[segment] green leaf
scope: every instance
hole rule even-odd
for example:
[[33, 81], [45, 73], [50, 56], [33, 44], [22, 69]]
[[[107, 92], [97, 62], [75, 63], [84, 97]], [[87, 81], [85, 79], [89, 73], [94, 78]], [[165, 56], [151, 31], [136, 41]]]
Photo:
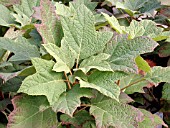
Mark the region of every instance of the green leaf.
[[1, 124], [0, 122], [0, 128], [6, 128], [6, 125], [5, 124]]
[[5, 82], [19, 75], [21, 71], [17, 71], [19, 72], [7, 73], [0, 72], [0, 78], [3, 79], [4, 83]]
[[135, 92], [144, 93], [143, 87], [146, 87], [149, 83], [148, 81], [143, 78], [143, 76], [136, 74], [132, 74], [130, 75], [129, 75], [126, 77], [122, 79], [121, 79], [119, 84], [121, 89], [124, 90], [123, 88], [128, 87], [125, 89], [125, 93], [129, 94], [133, 94]]
[[0, 40], [0, 47], [4, 49], [8, 50], [14, 53], [15, 55], [10, 58], [9, 61], [20, 61], [29, 60], [33, 57], [39, 57], [40, 55], [38, 50], [37, 47], [30, 44], [29, 43], [27, 39], [23, 37], [16, 38], [18, 39], [15, 41], [12, 40], [7, 38], [1, 37]]
[[88, 77], [88, 81], [84, 81], [80, 78], [78, 78], [80, 81], [80, 87], [88, 88], [92, 88], [97, 90], [103, 94], [118, 101], [119, 101], [120, 89], [120, 88], [115, 82], [120, 79], [126, 76], [126, 74], [122, 72], [103, 72], [97, 71], [95, 72]]
[[13, 5], [14, 11], [17, 13], [12, 13], [12, 14], [16, 19], [17, 22], [21, 24], [21, 27], [25, 27], [23, 26], [28, 25], [30, 24], [32, 19], [31, 16], [34, 12], [33, 7], [35, 7], [39, 4], [39, 0], [33, 0], [35, 1], [29, 0], [21, 0], [21, 4]]
[[62, 17], [61, 19], [64, 33], [64, 37], [69, 46], [73, 49], [77, 55], [76, 56], [77, 62], [82, 59], [87, 58], [97, 53], [99, 53], [103, 51], [105, 45], [111, 38], [113, 34], [110, 32], [97, 32], [95, 29], [95, 18], [91, 11], [86, 7], [84, 5], [80, 5], [76, 11], [75, 15], [72, 17]]
[[170, 83], [165, 83], [163, 87], [162, 98], [166, 100], [170, 101]]
[[[76, 127], [79, 127], [83, 124], [89, 121], [89, 120], [93, 121], [94, 120], [93, 117], [89, 114], [90, 113], [85, 110], [81, 110], [83, 111], [80, 111], [73, 116], [75, 117], [69, 118], [71, 117], [65, 114], [61, 115], [61, 120], [62, 122], [67, 124], [71, 124]], [[88, 128], [87, 126], [86, 128]]]
[[24, 78], [22, 77], [17, 77], [19, 76], [15, 77], [9, 80], [1, 86], [0, 85], [0, 90], [5, 93], [8, 92], [17, 92], [20, 86], [21, 85]]
[[1, 17], [0, 20], [0, 24], [1, 26], [5, 26], [9, 27], [11, 25], [15, 23], [14, 18], [9, 14], [12, 13], [8, 10], [9, 9], [4, 6], [0, 4], [0, 13]]
[[89, 71], [91, 70], [89, 69], [97, 69], [101, 71], [112, 71], [112, 70], [110, 66], [108, 61], [107, 63], [107, 59], [111, 56], [110, 55], [103, 53], [101, 53], [95, 56], [92, 56], [88, 58], [83, 60], [80, 64], [79, 69], [83, 71], [85, 74]]
[[67, 114], [72, 117], [74, 112], [77, 108], [78, 107], [79, 107], [81, 103], [80, 98], [83, 97], [89, 97], [89, 98], [93, 97], [93, 95], [91, 89], [81, 88], [80, 89], [79, 85], [74, 85], [74, 87], [70, 90], [68, 92], [64, 93], [60, 96], [58, 100], [53, 106], [53, 110], [56, 112], [60, 111], [61, 112]]
[[[58, 2], [55, 3], [56, 10], [55, 11], [57, 15], [65, 16], [65, 17], [70, 17], [70, 16], [73, 16], [74, 13], [75, 13], [75, 10], [72, 8], [72, 6], [70, 5], [71, 7], [69, 7], [65, 5]], [[71, 4], [69, 3], [69, 4]]]
[[108, 14], [102, 13], [107, 21], [108, 21], [112, 28], [115, 29], [118, 33], [123, 34], [122, 27], [122, 25], [121, 27], [117, 19], [115, 18], [117, 17], [111, 16], [111, 18]]
[[162, 57], [166, 57], [170, 56], [170, 42], [168, 42], [164, 44], [160, 47], [159, 52], [159, 56]]
[[32, 75], [27, 77], [23, 82], [19, 90], [18, 89], [18, 93], [21, 92], [25, 93], [29, 95], [45, 95], [47, 98], [50, 104], [51, 105], [55, 103], [58, 99], [61, 94], [65, 91], [66, 91], [66, 85], [62, 78], [62, 73], [57, 73], [53, 71], [52, 72], [53, 65], [54, 67], [54, 63], [53, 61], [49, 61], [38, 58], [33, 58], [35, 59], [32, 59], [33, 66], [35, 67], [36, 71], [36, 73]]
[[[154, 40], [158, 41], [163, 40], [158, 38], [163, 34], [164, 35], [162, 32], [163, 30], [163, 28], [157, 27], [156, 23], [150, 20], [143, 20], [139, 22], [139, 26], [143, 26], [143, 27], [145, 31], [143, 35], [143, 36], [147, 36], [154, 39]], [[168, 34], [166, 38], [168, 38], [169, 35]]]
[[63, 37], [63, 34], [61, 24], [59, 20], [59, 18], [55, 13], [55, 8], [51, 2], [52, 1], [46, 0], [41, 0], [40, 5], [40, 7], [35, 8], [36, 13], [33, 16], [37, 18], [37, 16], [40, 21], [41, 19], [41, 24], [36, 24], [35, 26], [42, 37], [43, 38], [43, 42], [46, 44], [51, 43], [56, 44], [58, 46], [60, 45], [62, 37]]
[[75, 4], [78, 8], [79, 5], [83, 4], [89, 9], [92, 11], [94, 10], [98, 3], [96, 2], [90, 2], [93, 0], [75, 0], [73, 4], [75, 7]]
[[7, 0], [9, 1], [5, 0], [0, 0], [0, 4], [1, 4], [8, 7], [9, 6], [16, 4], [19, 4], [20, 2], [20, 0]]
[[[145, 31], [144, 27], [141, 25], [139, 24], [141, 23], [134, 20], [131, 21], [133, 22], [131, 22], [129, 27], [124, 27], [123, 31], [128, 34], [130, 39], [132, 39], [136, 37], [139, 37], [144, 35]], [[146, 36], [148, 36], [147, 34]]]
[[135, 61], [139, 69], [140, 69], [146, 72], [147, 73], [151, 72], [151, 69], [148, 63], [140, 56], [139, 56], [135, 58]]
[[147, 0], [142, 7], [141, 9], [140, 7], [139, 11], [142, 13], [147, 13], [151, 14], [157, 9], [161, 7], [161, 3], [160, 0]]
[[168, 127], [163, 121], [160, 117], [147, 111], [143, 109], [140, 109], [140, 111], [144, 114], [144, 118], [142, 122], [139, 122], [139, 126], [138, 124], [139, 128], [155, 128], [159, 126], [157, 125], [162, 125], [160, 126], [164, 125], [162, 126]]
[[118, 128], [134, 128], [137, 126], [137, 122], [141, 121], [141, 119], [142, 113], [137, 109], [130, 105], [119, 102], [118, 102], [115, 100], [107, 98], [101, 99], [100, 98], [100, 96], [96, 98], [98, 99], [99, 97], [99, 101], [97, 102], [92, 103], [90, 110], [90, 114], [91, 114], [95, 117], [96, 123], [96, 127], [101, 128], [103, 128], [111, 126]]
[[131, 40], [129, 40], [124, 36], [120, 35], [122, 36], [116, 36], [111, 43], [108, 43], [106, 49], [105, 48], [105, 53], [110, 54], [111, 56], [108, 60], [110, 63], [112, 70], [116, 71], [115, 70], [128, 72], [137, 73], [138, 71], [137, 67], [135, 63], [135, 58], [141, 54], [149, 52], [152, 52], [153, 50], [157, 45], [158, 44], [154, 41], [146, 37], [138, 37]]
[[76, 12], [76, 10], [80, 7], [78, 6], [83, 5], [85, 6], [92, 11], [94, 10], [97, 5], [97, 2], [91, 2], [91, 0], [76, 0], [72, 2], [69, 2], [69, 7], [65, 5], [58, 2], [55, 3], [56, 9], [56, 14], [67, 17], [69, 17], [73, 16]]
[[158, 83], [163, 82], [170, 82], [170, 67], [166, 67], [154, 66], [151, 71], [151, 74], [147, 74], [145, 77], [145, 79], [156, 85], [158, 85]]
[[17, 96], [12, 100], [14, 107], [14, 111], [11, 113], [10, 114], [8, 118], [9, 118], [9, 121], [7, 127], [10, 128], [40, 128], [55, 127], [57, 123], [56, 119], [56, 115], [52, 110], [49, 105], [47, 99], [43, 96], [34, 97], [30, 96]]
[[0, 111], [4, 111], [8, 104], [11, 104], [11, 100], [9, 99], [4, 99], [0, 101]]
[[126, 0], [122, 3], [123, 2], [117, 2], [116, 4], [116, 8], [120, 8], [125, 10], [128, 14], [132, 16], [132, 14], [133, 16], [135, 12], [136, 13], [140, 8], [144, 6], [144, 4], [149, 0]]
[[64, 72], [68, 73], [70, 72], [72, 67], [74, 66], [75, 60], [75, 55], [72, 51], [67, 44], [67, 43], [63, 38], [61, 45], [61, 47], [60, 48], [55, 45], [50, 43], [51, 44], [47, 44], [43, 45], [45, 49], [46, 49], [48, 53], [54, 57], [57, 62], [54, 66], [53, 69], [54, 71], [59, 72], [66, 71]]

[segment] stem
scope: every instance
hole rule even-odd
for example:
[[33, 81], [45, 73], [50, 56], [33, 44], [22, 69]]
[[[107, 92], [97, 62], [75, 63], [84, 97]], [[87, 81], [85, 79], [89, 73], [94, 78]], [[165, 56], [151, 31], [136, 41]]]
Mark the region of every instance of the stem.
[[66, 72], [64, 72], [64, 74], [66, 78], [69, 90], [70, 88], [71, 90], [71, 86], [68, 78]]
[[72, 77], [73, 74], [71, 70], [70, 69], [70, 74]]
[[121, 91], [122, 91], [127, 88], [135, 84], [145, 80], [144, 78], [142, 79], [141, 79], [130, 84], [121, 89]]
[[87, 108], [88, 107], [92, 106], [88, 104], [82, 104], [80, 105], [84, 107], [74, 113], [74, 115], [79, 112]]
[[79, 59], [78, 57], [76, 64], [76, 69], [78, 69], [78, 65]]

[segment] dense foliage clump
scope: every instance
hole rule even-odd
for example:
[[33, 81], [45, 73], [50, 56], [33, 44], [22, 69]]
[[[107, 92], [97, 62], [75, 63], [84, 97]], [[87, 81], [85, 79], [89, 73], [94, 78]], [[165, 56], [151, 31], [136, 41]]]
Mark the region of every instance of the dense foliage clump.
[[[117, 128], [155, 128], [161, 125], [167, 128], [170, 123], [169, 112], [170, 100], [170, 36], [170, 6], [168, 2], [155, 0], [105, 0], [101, 1], [81, 0], [65, 0], [61, 1], [39, 0], [8, 0], [10, 1], [0, 0], [0, 99], [0, 127], [5, 128], [56, 128], [60, 127], [81, 128], [108, 128], [112, 127]], [[158, 116], [163, 114], [163, 117]]]

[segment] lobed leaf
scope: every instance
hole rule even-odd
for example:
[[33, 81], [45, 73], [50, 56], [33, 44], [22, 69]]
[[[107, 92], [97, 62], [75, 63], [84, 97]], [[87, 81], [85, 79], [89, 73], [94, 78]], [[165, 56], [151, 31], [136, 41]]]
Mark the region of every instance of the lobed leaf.
[[90, 10], [84, 5], [80, 5], [76, 11], [75, 15], [72, 17], [62, 17], [61, 20], [63, 28], [64, 33], [64, 37], [69, 46], [74, 50], [77, 55], [76, 56], [77, 61], [87, 58], [97, 53], [99, 53], [103, 50], [106, 43], [111, 39], [112, 35], [112, 33], [108, 32], [97, 32], [95, 29], [95, 20], [94, 16]]
[[80, 98], [82, 97], [86, 97], [90, 98], [94, 96], [93, 95], [91, 89], [82, 88], [81, 89], [79, 85], [74, 85], [74, 87], [72, 89], [67, 92], [62, 94], [59, 98], [57, 102], [55, 102], [55, 104], [53, 106], [53, 110], [56, 112], [60, 111], [61, 112], [67, 114], [72, 117], [74, 112], [77, 108], [78, 107], [79, 107], [81, 103]]
[[52, 110], [49, 105], [47, 99], [43, 96], [34, 97], [30, 96], [16, 96], [12, 101], [14, 106], [14, 110], [10, 114], [8, 118], [9, 120], [7, 127], [8, 128], [42, 128], [53, 127], [57, 125], [56, 116], [56, 115]]
[[52, 72], [53, 65], [54, 67], [54, 63], [53, 61], [49, 61], [38, 58], [33, 58], [35, 59], [32, 59], [33, 66], [35, 67], [36, 71], [36, 73], [32, 75], [27, 77], [23, 82], [19, 90], [18, 89], [18, 93], [21, 92], [25, 93], [29, 95], [45, 95], [47, 98], [50, 104], [51, 105], [52, 105], [58, 100], [60, 95], [64, 92], [66, 91], [66, 85], [63, 79], [61, 78], [63, 77], [62, 73], [57, 73], [53, 71]]
[[21, 4], [19, 4], [13, 5], [14, 11], [17, 13], [12, 13], [12, 14], [15, 18], [17, 20], [14, 20], [21, 24], [21, 27], [23, 27], [27, 25], [31, 24], [31, 20], [32, 20], [31, 16], [34, 12], [33, 7], [36, 7], [39, 3], [40, 0], [33, 0], [35, 1], [29, 0], [21, 0]]
[[129, 40], [124, 36], [120, 35], [122, 36], [116, 36], [111, 43], [108, 43], [106, 49], [105, 48], [105, 53], [110, 54], [111, 56], [108, 60], [109, 64], [110, 63], [112, 70], [116, 71], [115, 70], [128, 72], [137, 73], [138, 71], [137, 67], [135, 63], [135, 58], [141, 54], [149, 52], [152, 52], [153, 50], [157, 45], [158, 44], [154, 41], [146, 37], [138, 37], [131, 40]]
[[90, 109], [90, 113], [95, 117], [96, 123], [96, 127], [99, 128], [103, 128], [111, 126], [119, 128], [133, 128], [137, 127], [137, 123], [141, 121], [142, 119], [143, 114], [137, 109], [129, 105], [124, 103], [118, 102], [115, 100], [107, 98], [101, 99], [100, 100], [100, 96], [99, 96], [95, 98], [99, 99], [99, 101], [97, 102], [92, 103], [92, 105]]
[[75, 60], [75, 55], [72, 51], [67, 44], [67, 43], [64, 39], [64, 37], [61, 44], [61, 47], [60, 48], [56, 46], [57, 45], [51, 43], [49, 44], [45, 44], [43, 45], [45, 49], [46, 49], [48, 53], [54, 57], [57, 62], [54, 66], [53, 69], [54, 71], [59, 72], [66, 71], [64, 72], [68, 73], [70, 72], [72, 67], [74, 66]]
[[0, 47], [4, 49], [8, 50], [14, 53], [15, 55], [10, 58], [9, 61], [20, 61], [29, 60], [33, 57], [39, 57], [40, 55], [38, 50], [36, 46], [30, 44], [26, 38], [22, 37], [18, 37], [16, 41], [14, 41], [10, 39], [3, 37], [1, 37], [0, 40]]
[[120, 89], [120, 88], [115, 82], [120, 79], [126, 76], [126, 74], [122, 72], [105, 72], [95, 71], [94, 73], [89, 76], [87, 81], [85, 81], [80, 78], [78, 78], [80, 81], [80, 87], [88, 88], [92, 88], [97, 90], [103, 94], [109, 97], [118, 101], [119, 101]]

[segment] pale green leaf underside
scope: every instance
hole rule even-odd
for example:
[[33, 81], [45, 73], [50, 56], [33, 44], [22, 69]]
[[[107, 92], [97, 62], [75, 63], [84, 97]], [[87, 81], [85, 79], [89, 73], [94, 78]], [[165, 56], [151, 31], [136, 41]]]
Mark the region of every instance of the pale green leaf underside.
[[117, 102], [118, 101], [113, 100], [109, 99], [111, 100], [103, 100], [97, 103], [93, 104], [92, 105], [90, 109], [90, 113], [95, 117], [96, 123], [96, 127], [99, 128], [105, 128], [111, 126], [118, 128], [135, 128], [138, 121], [141, 115], [142, 115], [140, 111], [133, 107], [129, 105]]
[[53, 105], [53, 110], [56, 112], [60, 111], [61, 112], [67, 114], [72, 117], [74, 112], [77, 108], [78, 107], [79, 107], [81, 103], [80, 98], [83, 97], [87, 97], [91, 98], [93, 95], [91, 89], [81, 88], [80, 89], [79, 85], [75, 85], [71, 90], [66, 93], [64, 93], [60, 96], [58, 101]]
[[97, 53], [99, 53], [103, 50], [106, 43], [111, 39], [112, 35], [112, 33], [110, 32], [97, 32], [95, 29], [95, 18], [92, 12], [84, 5], [80, 5], [76, 11], [75, 15], [72, 17], [62, 17], [61, 20], [63, 28], [64, 33], [64, 37], [69, 46], [73, 49], [77, 55], [76, 54], [76, 59], [79, 60], [90, 57], [91, 56]]
[[50, 104], [51, 105], [55, 103], [58, 99], [61, 94], [66, 91], [66, 85], [62, 78], [62, 74], [61, 73], [57, 73], [53, 71], [52, 72], [53, 65], [54, 67], [54, 63], [53, 61], [49, 61], [38, 58], [33, 58], [35, 59], [32, 59], [33, 66], [35, 67], [36, 71], [36, 73], [32, 75], [27, 77], [23, 82], [18, 92], [22, 92], [27, 94], [30, 95], [45, 95], [47, 98]]
[[26, 38], [22, 37], [17, 38], [17, 40], [15, 41], [12, 40], [4, 37], [1, 37], [0, 40], [0, 47], [4, 49], [8, 50], [14, 53], [15, 55], [10, 58], [9, 60], [12, 61], [18, 61], [27, 60], [31, 60], [32, 57], [39, 57], [40, 55], [38, 50], [36, 46], [30, 44]]
[[44, 47], [50, 55], [52, 55], [55, 59], [57, 61], [53, 68], [54, 71], [59, 72], [66, 71], [64, 72], [68, 73], [72, 70], [71, 69], [74, 65], [75, 59], [75, 55], [72, 51], [67, 44], [67, 42], [65, 42], [64, 37], [61, 43], [61, 47], [60, 48], [58, 47], [54, 44], [51, 44], [53, 43], [43, 45]]
[[156, 85], [161, 82], [170, 82], [170, 67], [166, 67], [154, 66], [151, 71], [151, 74], [147, 74], [145, 77], [147, 80]]
[[43, 96], [34, 97], [30, 96], [18, 96], [13, 99], [14, 106], [14, 110], [9, 116], [9, 121], [7, 127], [10, 128], [43, 128], [52, 127], [56, 126], [57, 122], [56, 119], [56, 115], [49, 106], [47, 99]]
[[111, 66], [112, 70], [116, 70], [128, 72], [137, 73], [138, 71], [135, 61], [135, 58], [141, 54], [149, 52], [152, 52], [153, 50], [158, 44], [154, 41], [146, 37], [138, 37], [131, 40], [128, 40], [125, 36], [119, 35], [121, 36], [116, 36], [111, 43], [108, 43], [106, 49], [105, 48], [105, 53], [110, 54], [111, 56], [108, 60]]
[[110, 66], [108, 61], [107, 63], [107, 59], [111, 56], [110, 55], [103, 53], [101, 53], [95, 56], [92, 56], [88, 58], [83, 60], [80, 64], [79, 69], [83, 71], [84, 73], [88, 73], [87, 72], [91, 70], [89, 69], [97, 69], [101, 71], [112, 71], [111, 67]]
[[80, 78], [78, 78], [80, 81], [80, 87], [88, 88], [92, 88], [97, 90], [103, 94], [118, 101], [119, 101], [120, 89], [120, 88], [115, 82], [120, 79], [126, 76], [126, 74], [121, 72], [103, 72], [97, 71], [95, 72], [91, 75], [88, 77], [88, 81], [84, 81]]

